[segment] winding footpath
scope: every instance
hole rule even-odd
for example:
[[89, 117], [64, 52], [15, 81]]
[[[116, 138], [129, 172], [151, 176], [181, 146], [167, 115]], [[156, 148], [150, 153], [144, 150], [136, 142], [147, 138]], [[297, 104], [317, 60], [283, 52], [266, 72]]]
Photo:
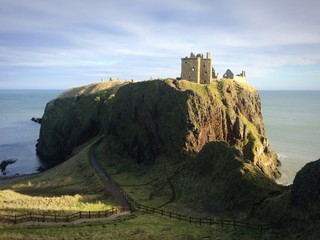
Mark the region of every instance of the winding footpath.
[[103, 137], [99, 137], [101, 138], [90, 147], [89, 156], [90, 161], [92, 166], [98, 174], [101, 180], [105, 186], [105, 191], [110, 195], [111, 195], [115, 202], [117, 202], [124, 211], [130, 213], [130, 207], [128, 202], [124, 196], [123, 196], [118, 187], [112, 180], [108, 174], [99, 166], [96, 160], [96, 149], [103, 140]]

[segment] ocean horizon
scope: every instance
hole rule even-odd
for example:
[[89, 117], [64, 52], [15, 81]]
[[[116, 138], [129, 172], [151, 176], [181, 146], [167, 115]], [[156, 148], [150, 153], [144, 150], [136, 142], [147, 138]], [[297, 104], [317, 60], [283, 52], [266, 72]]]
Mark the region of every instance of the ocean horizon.
[[[320, 159], [320, 151], [319, 147], [320, 137], [320, 91], [301, 91], [259, 90], [260, 95], [266, 135], [269, 140], [271, 149], [277, 153], [282, 164], [280, 168], [282, 176], [278, 181], [284, 184], [291, 184], [296, 174], [306, 163]], [[16, 163], [7, 166], [6, 175], [0, 173], [0, 177], [36, 173], [42, 164], [36, 154], [35, 147], [39, 135], [40, 125], [31, 121], [31, 117], [42, 117], [47, 102], [59, 96], [65, 90], [0, 90], [0, 161], [8, 159], [17, 159]]]

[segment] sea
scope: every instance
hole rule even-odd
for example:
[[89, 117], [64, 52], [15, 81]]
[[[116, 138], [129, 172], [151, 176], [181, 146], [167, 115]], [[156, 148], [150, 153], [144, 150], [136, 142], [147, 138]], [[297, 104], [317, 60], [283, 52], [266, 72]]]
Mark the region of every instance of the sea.
[[30, 120], [33, 117], [41, 118], [43, 114], [47, 102], [57, 97], [63, 90], [0, 90], [0, 161], [11, 159], [16, 160], [15, 163], [8, 165], [4, 173], [0, 173], [0, 178], [17, 175], [36, 173], [43, 164], [36, 155], [35, 146], [39, 137], [40, 126], [41, 125]]
[[[287, 185], [292, 183], [296, 173], [307, 163], [316, 160], [320, 158], [320, 91], [259, 91], [261, 99], [264, 122], [267, 137], [269, 141], [271, 149], [277, 153], [282, 165], [280, 169], [282, 176], [278, 181], [283, 184]], [[16, 159], [15, 163], [7, 166], [6, 175], [0, 174], [0, 178], [9, 176], [36, 173], [43, 164], [36, 155], [35, 146], [39, 137], [40, 125], [31, 121], [31, 117], [42, 117], [47, 102], [55, 98], [61, 94], [64, 90], [0, 90], [0, 161], [10, 159]]]

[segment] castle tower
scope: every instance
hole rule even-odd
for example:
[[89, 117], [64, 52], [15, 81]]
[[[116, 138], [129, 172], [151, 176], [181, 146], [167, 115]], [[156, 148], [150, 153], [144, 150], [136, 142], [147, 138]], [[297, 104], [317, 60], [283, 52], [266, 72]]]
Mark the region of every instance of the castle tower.
[[203, 84], [207, 84], [211, 83], [212, 79], [212, 60], [208, 51], [207, 54], [206, 58], [201, 59], [200, 76], [200, 83]]
[[192, 82], [205, 84], [210, 83], [211, 83], [212, 77], [212, 61], [210, 55], [209, 51], [204, 59], [202, 54], [197, 54], [196, 57], [194, 53], [190, 53], [190, 57], [186, 57], [181, 59], [181, 79], [183, 79], [188, 80]]

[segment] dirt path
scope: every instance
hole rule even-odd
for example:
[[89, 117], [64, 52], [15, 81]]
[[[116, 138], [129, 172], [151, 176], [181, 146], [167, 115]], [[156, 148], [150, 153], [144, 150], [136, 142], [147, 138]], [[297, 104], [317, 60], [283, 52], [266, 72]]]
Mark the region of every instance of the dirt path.
[[96, 148], [103, 140], [102, 136], [97, 142], [93, 144], [90, 148], [89, 156], [90, 160], [92, 166], [99, 175], [102, 182], [104, 183], [105, 187], [105, 191], [111, 195], [115, 202], [116, 202], [126, 211], [130, 211], [130, 207], [127, 201], [120, 191], [117, 185], [114, 183], [112, 181], [108, 174], [103, 170], [101, 168], [97, 163], [96, 158]]

